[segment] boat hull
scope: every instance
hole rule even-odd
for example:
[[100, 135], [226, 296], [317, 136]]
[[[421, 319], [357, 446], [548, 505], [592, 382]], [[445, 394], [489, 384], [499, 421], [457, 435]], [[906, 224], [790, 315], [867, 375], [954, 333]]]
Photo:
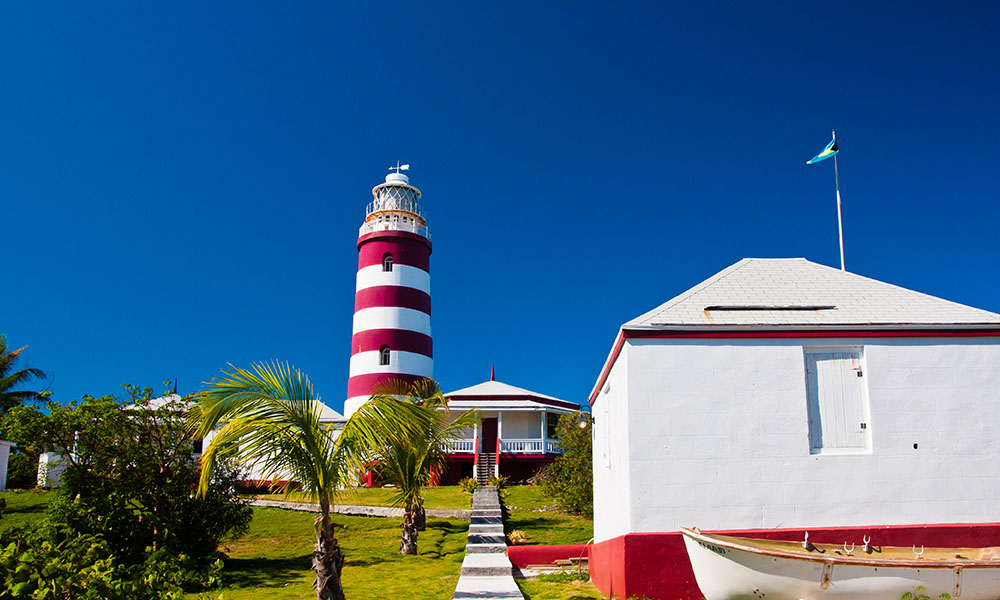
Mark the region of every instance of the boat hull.
[[912, 566], [843, 564], [833, 560], [808, 560], [774, 556], [696, 539], [685, 533], [684, 540], [699, 587], [707, 600], [878, 600], [900, 600], [908, 591], [918, 597], [922, 594], [933, 600], [950, 597], [954, 600], [1000, 600], [1000, 568], [996, 567]]

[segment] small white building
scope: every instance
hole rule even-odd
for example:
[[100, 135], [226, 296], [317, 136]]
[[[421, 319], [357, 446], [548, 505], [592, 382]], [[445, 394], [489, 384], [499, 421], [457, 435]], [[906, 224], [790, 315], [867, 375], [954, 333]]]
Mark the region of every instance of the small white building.
[[503, 474], [517, 483], [533, 477], [537, 471], [562, 453], [555, 432], [560, 415], [575, 413], [581, 407], [577, 404], [500, 382], [491, 375], [491, 379], [479, 384], [445, 394], [449, 409], [456, 417], [470, 410], [476, 410], [479, 418], [476, 426], [467, 431], [464, 439], [456, 441], [441, 482], [450, 485], [465, 477], [475, 477], [484, 482], [491, 476]]
[[6, 486], [8, 474], [9, 457], [12, 448], [13, 448], [17, 445], [13, 442], [5, 440], [0, 440], [0, 490], [7, 490]]
[[707, 530], [754, 530], [751, 535], [799, 540], [807, 529], [813, 542], [858, 542], [867, 534], [874, 544], [968, 546], [1000, 545], [1000, 316], [800, 259], [744, 259], [655, 309], [623, 325], [589, 399], [594, 413], [595, 544], [591, 554], [591, 576], [603, 593], [620, 597], [700, 598], [677, 528], [688, 525]]

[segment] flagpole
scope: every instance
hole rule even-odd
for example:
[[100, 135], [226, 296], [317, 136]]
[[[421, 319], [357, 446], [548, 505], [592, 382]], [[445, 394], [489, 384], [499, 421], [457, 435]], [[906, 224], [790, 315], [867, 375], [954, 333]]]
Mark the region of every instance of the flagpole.
[[840, 248], [841, 270], [846, 272], [844, 253], [843, 230], [842, 223], [841, 196], [839, 186], [839, 169], [837, 159], [837, 154], [834, 155], [835, 165], [835, 175], [838, 219], [838, 224]]

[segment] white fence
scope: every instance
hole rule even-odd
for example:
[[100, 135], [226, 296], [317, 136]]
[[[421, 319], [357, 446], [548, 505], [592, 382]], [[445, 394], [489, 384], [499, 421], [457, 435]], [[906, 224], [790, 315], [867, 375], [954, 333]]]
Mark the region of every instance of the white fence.
[[475, 440], [451, 440], [451, 452], [456, 453], [474, 453]]
[[[550, 439], [510, 439], [506, 440], [500, 440], [500, 451], [503, 453], [522, 454], [562, 453], [558, 440]], [[466, 439], [464, 440], [452, 440], [450, 453], [473, 453], [476, 451], [474, 439]]]

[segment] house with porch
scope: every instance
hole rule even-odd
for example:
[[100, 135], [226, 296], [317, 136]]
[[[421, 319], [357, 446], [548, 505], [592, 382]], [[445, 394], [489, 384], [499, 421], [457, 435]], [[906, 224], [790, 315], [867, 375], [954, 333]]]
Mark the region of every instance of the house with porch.
[[499, 475], [510, 477], [513, 482], [522, 482], [534, 476], [538, 469], [554, 460], [561, 452], [555, 433], [560, 415], [575, 413], [581, 408], [577, 404], [500, 382], [491, 375], [491, 380], [445, 394], [450, 411], [456, 416], [474, 408], [480, 417], [477, 425], [466, 432], [464, 438], [455, 441], [448, 465], [440, 481], [445, 484], [453, 484], [466, 477], [473, 477], [484, 483], [492, 476]]
[[703, 597], [696, 584], [678, 527], [694, 527], [756, 537], [802, 541], [806, 531], [813, 542], [911, 546], [1000, 546], [1000, 315], [799, 259], [744, 259], [621, 327], [589, 398], [594, 414], [594, 543], [590, 556], [591, 577], [599, 589], [608, 596], [695, 600]]

